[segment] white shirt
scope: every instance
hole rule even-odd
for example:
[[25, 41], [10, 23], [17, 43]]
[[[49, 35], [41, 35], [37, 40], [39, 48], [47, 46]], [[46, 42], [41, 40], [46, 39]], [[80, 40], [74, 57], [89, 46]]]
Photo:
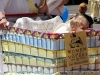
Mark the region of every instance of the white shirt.
[[52, 15], [59, 15], [60, 16], [64, 11], [64, 7], [63, 6], [59, 7], [58, 7], [62, 1], [63, 0], [47, 0], [47, 3], [49, 12], [48, 13]]
[[[27, 13], [31, 13], [30, 9], [26, 0], [0, 0], [0, 11], [6, 14], [18, 14]], [[40, 0], [34, 0], [34, 3], [38, 3], [36, 4], [40, 5]]]

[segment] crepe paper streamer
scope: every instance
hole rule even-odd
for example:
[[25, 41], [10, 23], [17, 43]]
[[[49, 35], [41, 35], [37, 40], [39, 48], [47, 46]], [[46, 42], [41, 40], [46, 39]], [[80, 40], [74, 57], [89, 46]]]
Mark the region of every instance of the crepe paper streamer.
[[16, 28], [15, 32], [17, 32], [17, 34], [20, 28]]
[[23, 34], [29, 34], [27, 35], [31, 34], [31, 31], [27, 29], [25, 30], [23, 30]]
[[15, 28], [13, 26], [10, 30], [10, 31], [15, 32]]
[[15, 28], [10, 26], [9, 28], [8, 26], [8, 29], [9, 31], [13, 29], [15, 30]]
[[96, 30], [96, 32], [95, 36], [97, 36], [99, 34], [100, 30]]
[[64, 38], [63, 34], [55, 33], [49, 33], [48, 36], [49, 39], [52, 38], [56, 40], [63, 38], [62, 39]]
[[47, 33], [49, 39], [50, 39], [52, 35], [53, 37], [54, 38], [59, 35], [57, 34], [59, 33]]
[[23, 29], [19, 28], [16, 28], [15, 31], [17, 33], [23, 33]]
[[96, 34], [92, 33], [95, 31], [92, 29], [88, 29], [91, 31], [85, 33], [87, 34], [85, 35], [90, 36], [94, 36]]
[[26, 34], [28, 30], [27, 29], [23, 31], [23, 34]]
[[34, 36], [37, 32], [38, 31], [33, 31], [31, 35]]
[[57, 40], [62, 37], [62, 34], [60, 34], [54, 39]]
[[48, 33], [43, 33], [41, 37], [41, 38], [45, 38], [45, 35]]
[[[33, 31], [32, 34], [31, 31], [27, 29], [27, 30], [24, 30], [20, 28], [8, 27], [8, 32], [9, 30], [14, 31], [18, 33], [31, 34], [32, 36], [35, 36], [36, 32], [40, 33], [41, 34], [42, 34], [41, 37], [43, 37], [44, 38], [44, 35], [46, 35], [47, 34], [48, 35], [48, 38], [51, 38], [51, 37], [53, 38], [56, 37], [54, 34], [56, 34], [56, 33], [42, 33], [37, 31]], [[99, 35], [100, 30], [94, 30], [93, 28], [89, 28], [90, 32], [85, 33], [87, 34], [87, 36], [96, 36]], [[59, 33], [58, 33], [59, 34]], [[39, 35], [40, 36], [40, 35]], [[52, 37], [53, 36], [53, 37]], [[63, 38], [63, 37], [62, 38]]]
[[41, 32], [37, 32], [37, 35], [35, 36], [41, 37], [43, 33]]

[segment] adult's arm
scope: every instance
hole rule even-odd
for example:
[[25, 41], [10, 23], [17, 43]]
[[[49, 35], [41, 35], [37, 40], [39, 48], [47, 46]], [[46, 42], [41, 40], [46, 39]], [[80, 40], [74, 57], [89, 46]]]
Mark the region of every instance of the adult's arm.
[[68, 3], [70, 1], [68, 0], [62, 0], [61, 4], [57, 7], [61, 7], [63, 5]]
[[47, 3], [49, 11], [50, 12], [57, 8], [61, 3], [63, 0], [51, 0], [47, 1]]
[[2, 28], [6, 27], [7, 19], [6, 21], [5, 15], [5, 11], [4, 11], [6, 7], [9, 0], [0, 0], [0, 28]]
[[38, 13], [42, 14], [47, 13], [48, 13], [48, 11], [47, 0], [41, 0], [40, 3], [40, 5], [38, 9]]
[[7, 23], [7, 20], [4, 13], [0, 12], [0, 28], [5, 28]]

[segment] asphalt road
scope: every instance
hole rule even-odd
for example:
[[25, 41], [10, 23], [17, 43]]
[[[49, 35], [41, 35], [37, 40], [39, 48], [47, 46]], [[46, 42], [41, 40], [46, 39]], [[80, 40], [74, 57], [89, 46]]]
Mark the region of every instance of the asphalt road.
[[[78, 5], [66, 5], [68, 9], [69, 13], [69, 17], [68, 20], [70, 18], [72, 14], [77, 13], [78, 13]], [[94, 29], [100, 29], [100, 23], [98, 24], [94, 23], [93, 26]], [[89, 11], [88, 9], [86, 13], [89, 15], [90, 15]]]

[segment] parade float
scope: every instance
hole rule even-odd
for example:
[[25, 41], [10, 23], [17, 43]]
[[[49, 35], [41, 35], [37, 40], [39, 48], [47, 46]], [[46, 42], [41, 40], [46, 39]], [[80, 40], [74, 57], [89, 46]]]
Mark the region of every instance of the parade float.
[[[62, 20], [59, 15], [54, 18], [46, 20], [42, 20], [39, 18], [37, 18], [41, 20], [34, 20], [28, 17], [24, 17], [17, 19], [17, 20], [13, 26], [7, 26], [7, 28], [5, 29], [1, 29], [0, 32], [0, 44], [2, 55], [3, 69], [4, 75], [67, 75], [99, 75], [100, 73], [100, 32], [99, 30], [89, 29], [90, 31], [89, 33], [81, 32], [74, 34], [69, 34], [65, 32], [63, 33], [62, 31], [66, 30], [66, 25], [69, 25], [70, 21], [69, 22], [67, 21], [68, 24], [64, 25], [60, 25], [62, 22], [66, 23], [66, 19], [64, 19], [68, 17], [68, 13], [64, 12], [64, 14], [62, 14]], [[21, 16], [23, 16], [22, 13]], [[11, 14], [10, 17], [12, 16]], [[32, 16], [31, 14], [30, 17]]]
[[[61, 75], [59, 74], [64, 75], [86, 75], [90, 74], [95, 75], [99, 75], [100, 73], [100, 47], [99, 49], [100, 43], [100, 32], [99, 30], [89, 29], [90, 31], [89, 33], [85, 33], [86, 36], [82, 35], [84, 34], [80, 32], [82, 36], [83, 37], [78, 38], [74, 35], [71, 36], [72, 39], [73, 37], [73, 41], [70, 42], [70, 40], [66, 40], [67, 37], [68, 39], [68, 35], [64, 33], [55, 33], [59, 27], [56, 26], [63, 22], [61, 18], [60, 17], [60, 16], [55, 17], [55, 18], [43, 21], [42, 20], [38, 21], [35, 21], [29, 18], [25, 17], [18, 19], [14, 25], [15, 26], [8, 26], [8, 28], [6, 29], [1, 30], [0, 33], [3, 35], [0, 35], [1, 47], [3, 49], [1, 49], [3, 56], [3, 61], [4, 75]], [[86, 40], [85, 49], [84, 47], [77, 50], [76, 51], [76, 52], [73, 50], [74, 48], [84, 44], [84, 41], [79, 39], [85, 38]], [[67, 52], [66, 48], [67, 50], [69, 43], [72, 49], [68, 50]], [[81, 60], [82, 62], [77, 62]], [[66, 27], [65, 25], [64, 29]], [[68, 55], [66, 54], [69, 53]], [[83, 59], [86, 58], [88, 59]], [[74, 64], [76, 63], [77, 65]], [[70, 52], [71, 51], [73, 52]]]

